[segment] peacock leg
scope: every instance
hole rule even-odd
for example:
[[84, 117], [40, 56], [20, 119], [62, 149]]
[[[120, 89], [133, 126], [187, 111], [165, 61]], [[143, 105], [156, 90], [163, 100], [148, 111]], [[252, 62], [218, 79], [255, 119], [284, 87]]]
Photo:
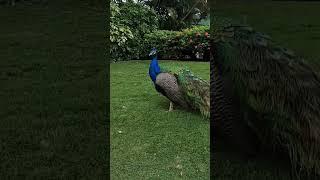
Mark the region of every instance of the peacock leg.
[[171, 112], [173, 109], [173, 104], [170, 100], [169, 112]]

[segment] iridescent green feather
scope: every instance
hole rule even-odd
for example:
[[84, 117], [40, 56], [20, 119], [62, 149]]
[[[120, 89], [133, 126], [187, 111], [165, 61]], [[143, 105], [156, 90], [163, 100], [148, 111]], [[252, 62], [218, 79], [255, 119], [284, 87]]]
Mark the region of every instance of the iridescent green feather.
[[206, 81], [194, 75], [190, 70], [186, 69], [182, 69], [177, 73], [178, 81], [179, 84], [185, 95], [186, 95], [186, 99], [193, 109], [199, 110], [205, 117], [210, 117], [210, 84]]
[[188, 67], [170, 66], [161, 65], [161, 72], [166, 72], [174, 74], [177, 78], [179, 86], [185, 96], [185, 100], [190, 107], [195, 110], [200, 111], [202, 115], [209, 118], [210, 116], [210, 84], [206, 81], [199, 77], [194, 75], [189, 69]]

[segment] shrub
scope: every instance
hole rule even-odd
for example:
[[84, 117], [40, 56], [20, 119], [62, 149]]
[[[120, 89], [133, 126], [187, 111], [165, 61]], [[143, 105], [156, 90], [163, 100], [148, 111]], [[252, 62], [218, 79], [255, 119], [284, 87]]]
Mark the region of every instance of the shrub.
[[111, 4], [111, 19], [110, 26], [111, 56], [114, 60], [114, 61], [134, 59], [138, 59], [141, 53], [141, 43], [143, 43], [143, 38], [144, 34], [157, 30], [158, 26], [158, 19], [156, 14], [153, 10], [146, 6], [140, 3], [129, 2], [117, 4], [112, 1]]
[[111, 47], [110, 51], [112, 58], [116, 61], [129, 58], [130, 52], [129, 44], [129, 40], [135, 39], [129, 27], [121, 24], [116, 25], [112, 23], [111, 22], [110, 29], [110, 35]]
[[208, 56], [209, 52], [209, 43], [208, 45], [209, 37], [209, 26], [194, 26], [194, 27], [182, 30], [183, 31], [173, 31], [159, 30], [145, 35], [143, 53], [146, 56], [141, 56], [141, 58], [147, 58], [148, 51], [153, 47], [157, 48], [159, 52], [159, 58], [164, 59], [180, 59], [203, 60], [209, 60]]
[[177, 31], [159, 30], [157, 30], [144, 36], [144, 41], [142, 51], [140, 58], [140, 59], [144, 59], [149, 57], [147, 56], [152, 47], [156, 47], [159, 53], [159, 58], [163, 58], [163, 55], [165, 58], [167, 53], [168, 54], [170, 50], [170, 40], [174, 39], [177, 35]]
[[126, 53], [127, 55], [128, 47], [128, 40], [133, 39], [133, 34], [130, 29], [131, 28], [120, 21], [119, 20], [121, 16], [120, 9], [117, 3], [111, 2], [110, 7], [111, 11], [110, 28], [110, 40], [111, 44], [110, 51], [111, 56], [114, 60], [115, 61], [120, 60]]
[[179, 32], [177, 37], [173, 41], [173, 45], [176, 44], [181, 47], [181, 53], [189, 57], [182, 57], [183, 59], [185, 58], [198, 59], [205, 60], [209, 60], [208, 56], [209, 52], [209, 40], [210, 36], [209, 31], [209, 26], [195, 26], [191, 28], [185, 29], [181, 32]]
[[155, 11], [149, 7], [140, 3], [135, 3], [130, 1], [123, 3], [116, 3], [111, 0], [111, 10], [110, 33], [111, 48], [110, 51], [112, 59], [116, 61], [138, 59], [148, 59], [148, 53], [152, 47], [156, 47], [159, 51], [159, 58], [166, 59], [206, 59], [206, 50], [208, 46], [208, 36], [209, 26], [195, 26], [184, 30], [180, 32], [176, 31], [158, 30], [158, 18]]

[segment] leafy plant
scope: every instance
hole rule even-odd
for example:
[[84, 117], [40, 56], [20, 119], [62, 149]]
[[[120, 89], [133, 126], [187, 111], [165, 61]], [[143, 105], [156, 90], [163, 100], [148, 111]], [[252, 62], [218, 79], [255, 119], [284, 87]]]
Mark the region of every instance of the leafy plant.
[[110, 38], [111, 46], [110, 53], [112, 58], [116, 61], [120, 60], [123, 56], [124, 55], [128, 53], [128, 40], [132, 40], [134, 37], [132, 32], [130, 29], [130, 27], [120, 21], [119, 20], [121, 16], [120, 9], [117, 3], [111, 2], [111, 7], [110, 5], [111, 11], [110, 32]]
[[208, 31], [209, 31], [209, 26], [193, 26], [195, 27], [188, 28], [181, 31], [175, 31], [159, 30], [145, 35], [144, 46], [144, 54], [147, 55], [148, 51], [153, 47], [157, 48], [159, 52], [159, 58], [166, 59], [177, 59], [208, 60], [209, 46], [209, 39], [210, 35]]
[[140, 45], [143, 41], [144, 35], [158, 29], [158, 19], [156, 14], [154, 10], [147, 6], [140, 3], [128, 2], [123, 3], [119, 3], [111, 2], [111, 20], [110, 27], [111, 55], [114, 60], [115, 61], [133, 59], [139, 59], [141, 52], [141, 45]]
[[142, 51], [143, 52], [141, 58], [147, 58], [148, 53], [152, 47], [156, 47], [158, 49], [159, 55], [160, 58], [165, 57], [167, 58], [170, 50], [170, 40], [174, 39], [177, 35], [177, 31], [159, 30], [158, 30], [151, 33], [145, 35]]
[[160, 18], [159, 20], [161, 29], [170, 30], [180, 30], [184, 28], [189, 27], [193, 24], [197, 24], [200, 20], [206, 18], [209, 10], [207, 0], [183, 0], [185, 1], [177, 0], [164, 0], [160, 1], [156, 0], [144, 0], [145, 3], [156, 10]]
[[159, 57], [165, 59], [206, 59], [204, 56], [208, 46], [209, 28], [208, 26], [194, 26], [180, 31], [158, 30], [158, 18], [155, 11], [148, 6], [141, 3], [135, 3], [130, 1], [117, 3], [113, 1], [111, 3], [111, 18], [110, 27], [111, 55], [115, 62], [116, 61], [135, 59], [147, 59], [149, 51], [152, 47], [156, 47], [159, 51]]

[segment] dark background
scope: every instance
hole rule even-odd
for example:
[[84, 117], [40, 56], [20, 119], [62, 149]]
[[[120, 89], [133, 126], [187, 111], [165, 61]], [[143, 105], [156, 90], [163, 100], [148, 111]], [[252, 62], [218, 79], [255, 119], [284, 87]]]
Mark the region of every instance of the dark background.
[[108, 51], [106, 46], [108, 27], [108, 1], [82, 1], [68, 0], [66, 1], [17, 1], [15, 6], [9, 6], [5, 4], [0, 5], [0, 17], [1, 21], [0, 36], [0, 153], [0, 179], [107, 179], [109, 164], [108, 112], [109, 108], [108, 99]]

